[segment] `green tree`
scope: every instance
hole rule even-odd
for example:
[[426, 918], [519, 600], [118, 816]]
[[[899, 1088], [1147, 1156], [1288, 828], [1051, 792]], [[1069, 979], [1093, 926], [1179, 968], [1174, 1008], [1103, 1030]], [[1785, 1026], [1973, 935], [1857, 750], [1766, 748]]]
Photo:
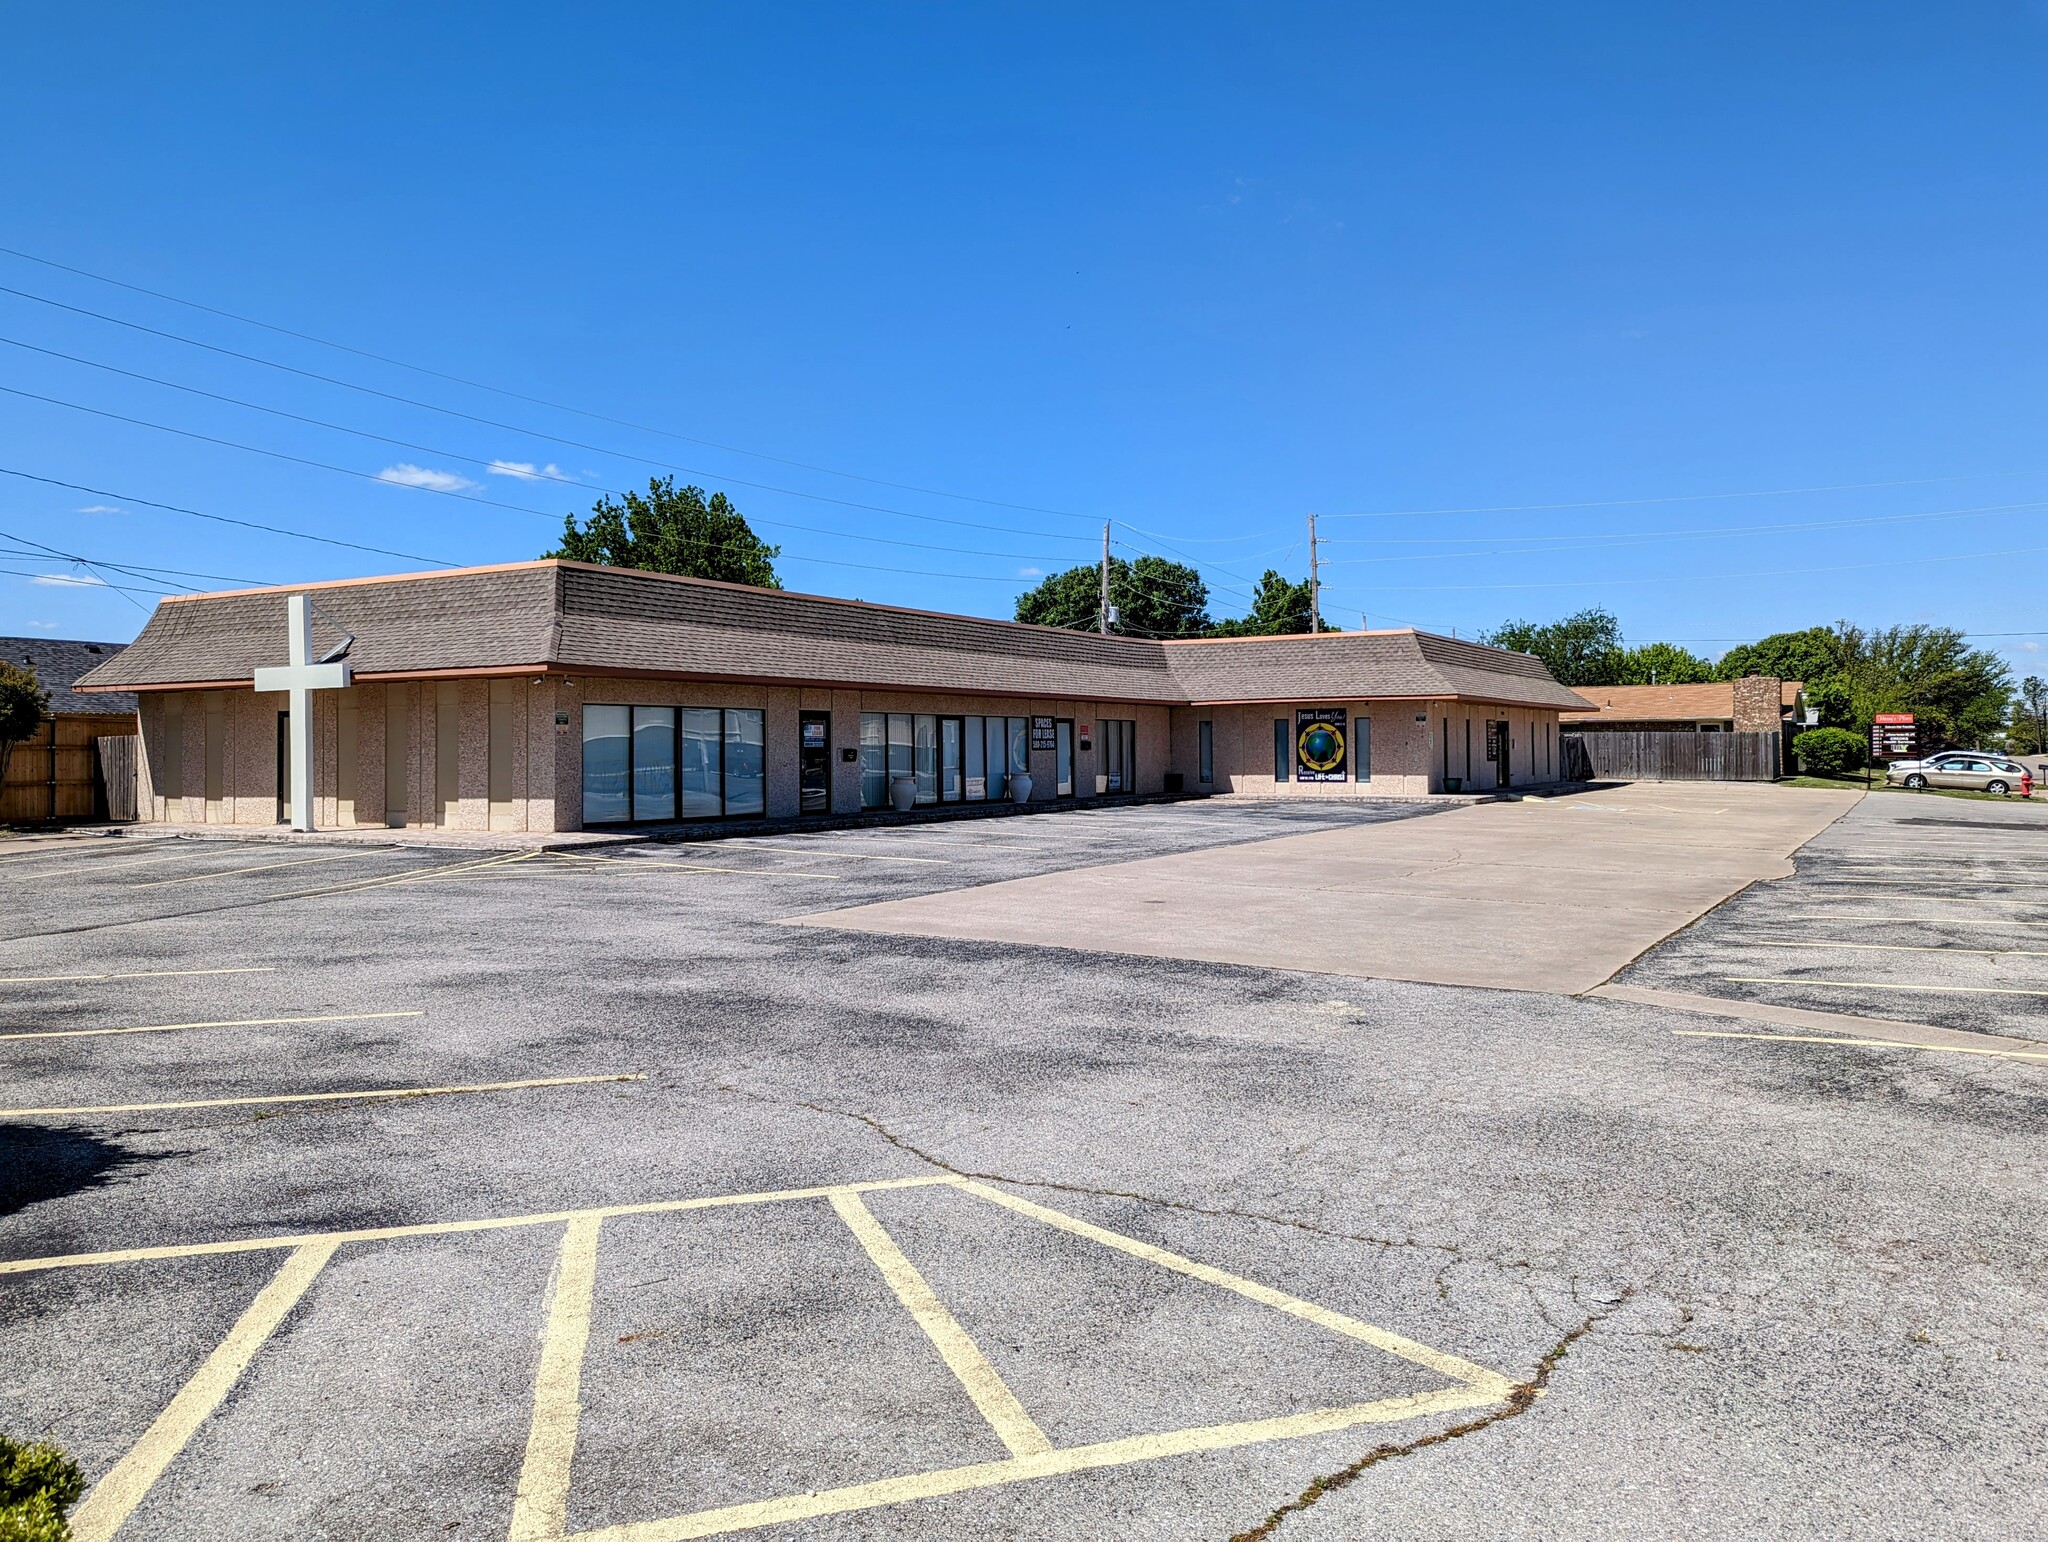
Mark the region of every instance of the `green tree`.
[[[1202, 635], [1208, 628], [1207, 587], [1195, 569], [1148, 554], [1133, 562], [1112, 555], [1109, 566], [1109, 600], [1118, 617], [1109, 630], [1122, 635], [1155, 638], [1182, 638]], [[1084, 565], [1050, 575], [1016, 600], [1014, 615], [1017, 621], [1084, 631], [1096, 630], [1099, 622], [1101, 571], [1097, 565]]]
[[2007, 735], [2007, 748], [2012, 753], [2030, 755], [2048, 752], [2048, 683], [2038, 676], [2028, 676], [2022, 682], [2012, 705], [2011, 720]]
[[1841, 667], [1838, 679], [1829, 683], [1831, 696], [1844, 696], [1856, 727], [1867, 729], [1875, 712], [1912, 712], [1916, 717], [1923, 749], [1943, 744], [1981, 745], [2005, 728], [2013, 686], [2009, 669], [1995, 654], [1968, 646], [1962, 630], [1919, 624], [1866, 631], [1842, 621], [1834, 631]]
[[1312, 598], [1310, 582], [1306, 578], [1292, 582], [1275, 570], [1267, 569], [1258, 584], [1247, 616], [1219, 621], [1210, 630], [1210, 635], [1220, 637], [1241, 637], [1308, 633], [1312, 628]]
[[1757, 674], [1802, 682], [1812, 688], [1841, 671], [1840, 640], [1835, 629], [1815, 626], [1804, 630], [1771, 634], [1754, 643], [1738, 645], [1723, 654], [1715, 669], [1720, 680], [1734, 680]]
[[646, 495], [628, 491], [620, 502], [602, 496], [580, 529], [574, 516], [567, 516], [561, 547], [544, 554], [549, 557], [724, 581], [772, 589], [783, 587], [772, 565], [781, 548], [762, 542], [722, 492], [707, 496], [694, 484], [677, 489], [673, 477], [650, 479]]
[[49, 701], [48, 693], [41, 687], [33, 669], [23, 669], [0, 660], [0, 779], [4, 777], [14, 746], [32, 737], [37, 733]]
[[1611, 679], [1587, 684], [1644, 685], [1671, 685], [1709, 682], [1716, 678], [1714, 665], [1706, 659], [1672, 643], [1655, 642], [1621, 650], [1615, 655]]
[[1482, 633], [1478, 641], [1493, 646], [1536, 655], [1559, 683], [1569, 686], [1614, 684], [1621, 648], [1619, 620], [1603, 608], [1593, 607], [1554, 622], [1542, 624], [1519, 620], [1506, 622], [1490, 633]]

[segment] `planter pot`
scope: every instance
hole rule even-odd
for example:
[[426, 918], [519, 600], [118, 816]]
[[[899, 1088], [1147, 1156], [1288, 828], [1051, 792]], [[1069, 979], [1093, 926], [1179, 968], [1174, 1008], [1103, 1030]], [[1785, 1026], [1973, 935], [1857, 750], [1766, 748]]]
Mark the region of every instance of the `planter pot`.
[[1446, 793], [1457, 794], [1462, 790], [1462, 778], [1456, 777], [1447, 777], [1443, 779]]
[[912, 776], [900, 776], [890, 782], [890, 796], [892, 807], [898, 812], [909, 812], [916, 806], [918, 791], [916, 778]]
[[1032, 778], [1027, 774], [1013, 774], [1009, 780], [1009, 794], [1012, 801], [1019, 804], [1030, 802], [1033, 784]]

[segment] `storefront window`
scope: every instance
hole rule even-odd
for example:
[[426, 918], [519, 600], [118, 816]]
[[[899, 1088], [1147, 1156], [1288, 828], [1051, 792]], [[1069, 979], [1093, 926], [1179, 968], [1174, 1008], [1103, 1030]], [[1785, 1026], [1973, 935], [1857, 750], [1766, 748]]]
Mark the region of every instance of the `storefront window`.
[[673, 707], [636, 706], [632, 710], [632, 751], [633, 817], [637, 820], [669, 820], [676, 816], [676, 713]]
[[619, 822], [631, 819], [631, 738], [630, 707], [592, 704], [583, 710], [583, 819], [586, 824]]
[[1214, 747], [1213, 722], [1205, 720], [1198, 723], [1198, 779], [1201, 784], [1212, 784], [1214, 780]]
[[992, 800], [1002, 800], [1006, 795], [1009, 758], [1007, 724], [1011, 721], [1001, 717], [987, 717], [985, 721], [985, 733], [987, 797]]
[[724, 713], [724, 773], [725, 813], [729, 816], [759, 816], [765, 813], [764, 712], [759, 709], [727, 709]]
[[933, 714], [917, 714], [914, 718], [914, 760], [917, 785], [917, 802], [921, 804], [938, 802], [937, 758], [938, 742], [937, 717]]
[[984, 801], [989, 797], [984, 719], [978, 715], [964, 718], [965, 798], [969, 801]]
[[1008, 770], [1011, 775], [1029, 775], [1028, 723], [1026, 718], [1020, 717], [1007, 718], [1008, 746]]
[[681, 733], [682, 817], [686, 819], [718, 818], [723, 814], [722, 756], [723, 716], [719, 709], [685, 708], [681, 715]]
[[1354, 761], [1356, 781], [1363, 783], [1371, 780], [1372, 719], [1361, 712], [1353, 716], [1350, 751]]
[[860, 716], [860, 747], [863, 807], [878, 809], [888, 805], [887, 730], [886, 714], [863, 712]]

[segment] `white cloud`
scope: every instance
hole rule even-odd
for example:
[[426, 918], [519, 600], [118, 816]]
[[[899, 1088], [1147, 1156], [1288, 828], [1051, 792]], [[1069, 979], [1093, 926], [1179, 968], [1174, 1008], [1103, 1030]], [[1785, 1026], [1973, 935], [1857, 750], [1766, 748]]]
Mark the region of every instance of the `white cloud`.
[[38, 574], [31, 579], [34, 584], [50, 586], [77, 587], [105, 586], [105, 581], [95, 576], [87, 575], [55, 574]]
[[454, 473], [417, 466], [409, 463], [400, 463], [378, 472], [378, 479], [396, 485], [424, 488], [445, 492], [465, 491], [479, 485]]
[[566, 479], [569, 475], [553, 462], [539, 467], [533, 463], [502, 460], [493, 460], [487, 465], [489, 474], [510, 477], [521, 480], [554, 479]]
[[2018, 645], [2020, 651], [2031, 653], [2040, 652], [2042, 648], [2041, 643], [2034, 641], [2027, 641]]
[[101, 504], [93, 504], [79, 508], [76, 512], [88, 515], [99, 515], [118, 514], [124, 512], [120, 507]]
[[1018, 570], [1018, 576], [1024, 578], [1034, 578], [1043, 576], [1043, 570], [1036, 567], [1025, 567]]
[[54, 631], [58, 629], [59, 624], [55, 622], [29, 621], [25, 623], [30, 629], [38, 631]]

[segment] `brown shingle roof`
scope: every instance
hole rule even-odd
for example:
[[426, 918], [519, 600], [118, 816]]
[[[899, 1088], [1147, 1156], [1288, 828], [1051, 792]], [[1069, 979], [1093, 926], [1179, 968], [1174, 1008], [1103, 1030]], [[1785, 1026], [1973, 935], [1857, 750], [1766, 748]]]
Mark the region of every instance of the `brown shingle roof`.
[[1410, 631], [1168, 643], [1004, 622], [551, 560], [497, 567], [197, 596], [164, 601], [128, 652], [92, 673], [91, 685], [157, 688], [247, 682], [257, 667], [285, 661], [283, 594], [311, 592], [322, 647], [346, 630], [358, 637], [351, 658], [359, 676], [524, 669], [771, 680], [1140, 702], [1450, 697], [1541, 706], [1583, 706], [1531, 657]]
[[[1733, 681], [1661, 686], [1586, 686], [1578, 691], [1593, 704], [1594, 710], [1565, 713], [1563, 721], [1686, 721], [1733, 718]], [[1803, 683], [1784, 680], [1781, 684], [1781, 707], [1795, 707]]]

